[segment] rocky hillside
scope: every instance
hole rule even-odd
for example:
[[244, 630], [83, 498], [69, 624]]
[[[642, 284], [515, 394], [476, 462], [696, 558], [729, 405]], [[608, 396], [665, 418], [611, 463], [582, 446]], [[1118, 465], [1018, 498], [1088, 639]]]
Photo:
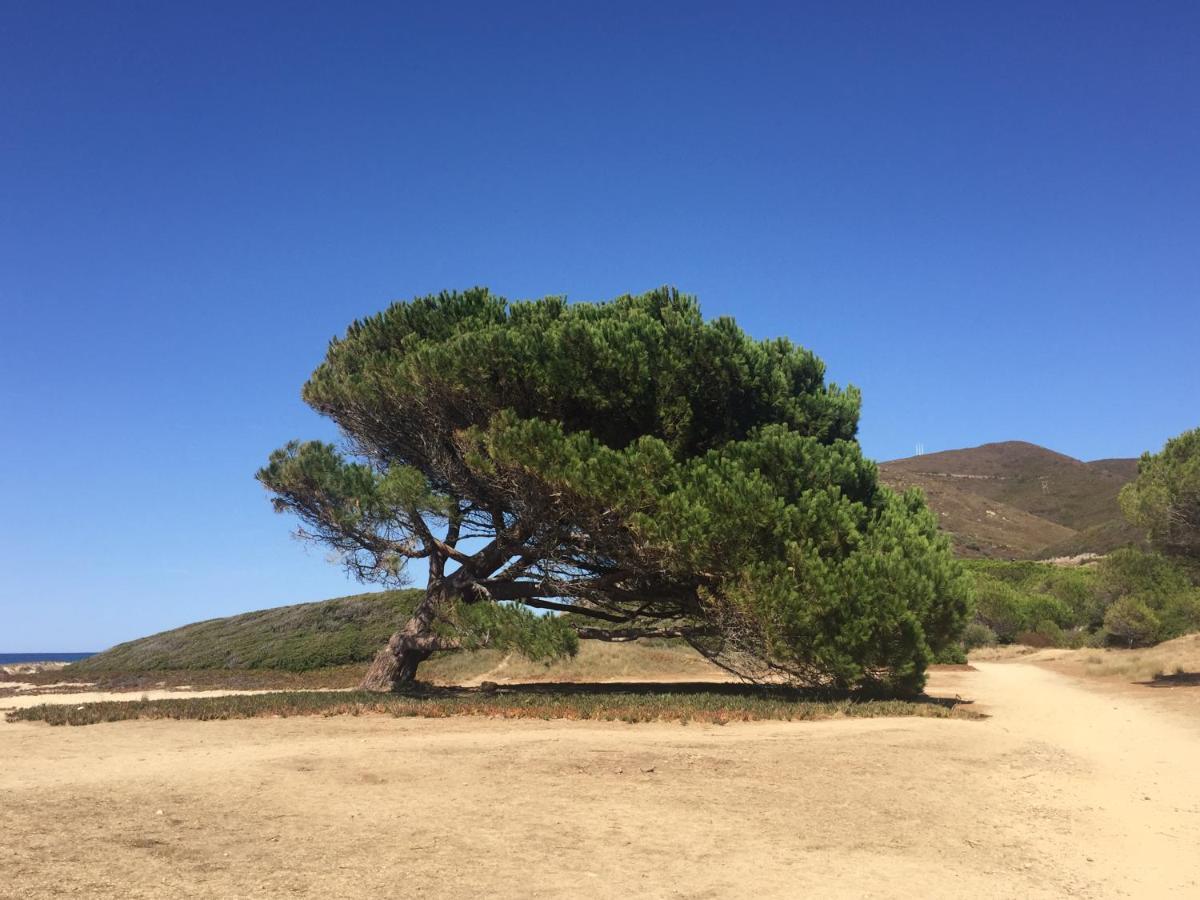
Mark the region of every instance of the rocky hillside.
[[1113, 459], [1084, 462], [1030, 443], [1014, 441], [928, 454], [882, 463], [879, 468], [883, 481], [896, 489], [921, 486], [961, 555], [996, 558], [1040, 558], [1089, 552], [1104, 553], [1116, 547], [1140, 541], [1142, 536], [1124, 521], [1116, 499], [1121, 487], [1136, 475], [1136, 459]]

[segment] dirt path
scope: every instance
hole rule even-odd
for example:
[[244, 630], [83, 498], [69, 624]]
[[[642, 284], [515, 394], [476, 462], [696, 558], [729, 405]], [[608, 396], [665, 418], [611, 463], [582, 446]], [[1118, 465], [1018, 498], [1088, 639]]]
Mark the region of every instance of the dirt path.
[[981, 707], [994, 716], [993, 724], [1011, 738], [1022, 740], [1030, 752], [1045, 755], [1045, 765], [1025, 778], [1056, 804], [1078, 811], [1071, 834], [1076, 851], [1103, 865], [1111, 877], [1110, 892], [1135, 896], [1200, 896], [1200, 777], [1196, 764], [1200, 742], [1200, 722], [1174, 714], [1148, 698], [1092, 688], [1085, 683], [1033, 665], [976, 663], [979, 672], [967, 686]]
[[973, 698], [993, 717], [985, 721], [890, 719], [699, 726], [452, 719], [324, 718], [214, 722], [130, 722], [79, 728], [0, 724], [0, 897], [446, 897], [1062, 897], [1191, 897], [1200, 895], [1200, 784], [1194, 771], [1200, 727], [1132, 698], [1092, 691], [1063, 676], [1022, 664], [986, 664], [976, 672], [937, 673], [932, 689]]

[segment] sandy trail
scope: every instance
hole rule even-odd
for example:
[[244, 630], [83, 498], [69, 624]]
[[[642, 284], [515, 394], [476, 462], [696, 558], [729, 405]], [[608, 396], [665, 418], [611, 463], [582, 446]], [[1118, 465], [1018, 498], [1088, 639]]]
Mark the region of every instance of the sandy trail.
[[780, 897], [1188, 897], [1200, 895], [1200, 784], [1194, 770], [1200, 727], [1139, 698], [1096, 692], [1053, 672], [1022, 664], [986, 664], [976, 672], [938, 673], [930, 689], [974, 698], [993, 717], [985, 721], [890, 719], [696, 726], [454, 719], [320, 718], [215, 722], [127, 722], [79, 728], [0, 724], [0, 897], [333, 897]]

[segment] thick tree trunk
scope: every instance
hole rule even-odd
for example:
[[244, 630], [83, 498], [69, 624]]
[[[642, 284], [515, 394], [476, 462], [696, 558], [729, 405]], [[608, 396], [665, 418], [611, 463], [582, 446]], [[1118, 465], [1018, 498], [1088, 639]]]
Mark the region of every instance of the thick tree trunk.
[[414, 681], [419, 664], [427, 659], [433, 652], [408, 645], [402, 631], [393, 635], [386, 647], [377, 653], [360, 685], [361, 690], [380, 692], [393, 692]]
[[438, 604], [444, 598], [440, 585], [432, 585], [427, 590], [426, 595], [406, 624], [389, 639], [387, 646], [378, 652], [359, 686], [361, 690], [380, 692], [392, 692], [414, 682], [419, 665], [427, 659], [438, 646], [439, 642], [432, 628]]

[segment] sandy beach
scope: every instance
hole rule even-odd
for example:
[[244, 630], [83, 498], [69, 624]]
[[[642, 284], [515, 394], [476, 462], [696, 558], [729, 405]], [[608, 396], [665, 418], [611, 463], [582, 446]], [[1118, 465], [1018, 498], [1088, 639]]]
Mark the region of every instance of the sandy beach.
[[1195, 896], [1200, 887], [1200, 859], [1193, 847], [1200, 816], [1200, 781], [1193, 767], [1199, 724], [1149, 697], [1112, 692], [1027, 663], [986, 663], [976, 671], [936, 672], [930, 691], [974, 699], [985, 721], [883, 719], [717, 726], [363, 717], [127, 722], [73, 728], [21, 723], [0, 724], [1, 775], [0, 897], [372, 897], [395, 892], [430, 897], [713, 897], [754, 895], [764, 897], [1096, 897]]

